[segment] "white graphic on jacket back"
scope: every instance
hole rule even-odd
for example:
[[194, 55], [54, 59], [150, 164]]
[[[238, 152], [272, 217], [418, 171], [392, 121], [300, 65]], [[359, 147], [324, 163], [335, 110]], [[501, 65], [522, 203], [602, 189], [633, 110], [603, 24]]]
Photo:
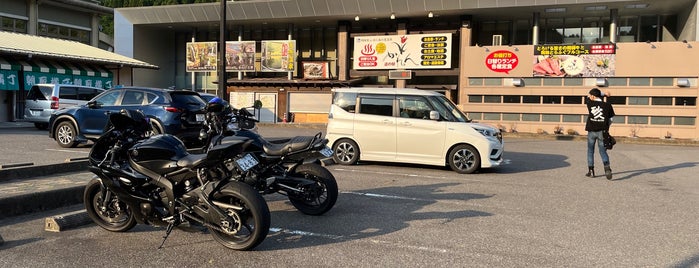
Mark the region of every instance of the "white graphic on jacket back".
[[590, 112], [591, 116], [592, 114], [591, 121], [601, 122], [604, 122], [605, 118], [604, 119], [603, 111], [602, 107], [598, 106], [593, 106], [595, 107], [591, 107]]

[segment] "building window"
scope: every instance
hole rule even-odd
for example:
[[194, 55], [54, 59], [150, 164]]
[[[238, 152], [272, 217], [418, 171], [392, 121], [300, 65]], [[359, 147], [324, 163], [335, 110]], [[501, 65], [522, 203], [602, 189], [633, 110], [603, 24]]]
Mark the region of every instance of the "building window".
[[557, 114], [543, 114], [541, 119], [542, 119], [543, 122], [560, 122], [561, 120], [561, 115]]
[[545, 78], [547, 79], [543, 79], [543, 85], [546, 86], [561, 86], [562, 84], [562, 79], [560, 78]]
[[673, 101], [673, 98], [671, 97], [652, 97], [651, 100], [651, 104], [654, 105], [664, 105], [671, 106]]
[[649, 98], [647, 97], [628, 97], [628, 104], [631, 105], [648, 105], [649, 103]]
[[536, 122], [540, 121], [541, 114], [522, 114], [522, 121], [525, 121]]
[[500, 119], [501, 118], [499, 113], [483, 113], [483, 120], [486, 120], [499, 121]]
[[627, 86], [627, 79], [625, 78], [620, 78], [617, 77], [613, 78], [607, 78], [607, 82], [609, 86]]
[[579, 123], [581, 122], [582, 115], [563, 115], [562, 117], [562, 121], [564, 122]]
[[696, 97], [676, 97], [675, 100], [675, 105], [678, 106], [696, 106]]
[[650, 78], [646, 77], [635, 77], [629, 79], [629, 86], [650, 86]]
[[483, 117], [483, 113], [475, 112], [471, 112], [467, 114], [468, 118], [472, 119], [473, 120], [481, 120]]
[[527, 86], [541, 86], [542, 82], [542, 78], [524, 78], [524, 84]]
[[521, 96], [517, 95], [507, 95], [503, 96], [503, 103], [521, 103]]
[[652, 116], [650, 119], [651, 126], [652, 125], [671, 125], [672, 123], [672, 117], [666, 116]]
[[487, 103], [501, 103], [501, 96], [499, 95], [487, 95], [485, 96], [484, 97], [484, 102]]
[[582, 86], [583, 84], [583, 79], [581, 78], [565, 78], [564, 81], [564, 85], [567, 86]]
[[681, 125], [694, 126], [695, 124], [696, 118], [694, 117], [676, 117], [674, 118], [675, 122], [675, 125]]
[[522, 101], [523, 103], [536, 104], [540, 104], [541, 102], [541, 96], [525, 96], [527, 95], [523, 96]]
[[485, 78], [484, 81], [484, 85], [489, 86], [502, 86], [502, 79], [500, 78]]
[[481, 78], [469, 78], [469, 86], [482, 86], [483, 84], [483, 79]]
[[502, 116], [502, 120], [505, 121], [520, 121], [520, 114], [510, 113], [503, 113]]
[[606, 100], [608, 102], [615, 105], [626, 105], [626, 97], [624, 96], [614, 96], [610, 97], [607, 97]]
[[583, 104], [583, 96], [563, 96], [563, 103], [566, 104]]
[[472, 103], [482, 103], [483, 101], [483, 95], [469, 95], [469, 102]]
[[561, 96], [543, 96], [543, 103], [546, 104], [561, 104]]
[[26, 20], [0, 16], [0, 30], [4, 31], [13, 32], [23, 33], [27, 33], [27, 24]]
[[628, 116], [628, 124], [648, 124], [648, 117], [646, 116]]
[[674, 80], [673, 78], [669, 78], [665, 77], [661, 78], [659, 77], [655, 77], [657, 78], [653, 78], [652, 83], [653, 86], [673, 86]]
[[45, 23], [39, 23], [39, 28], [38, 35], [43, 36], [75, 41], [87, 44], [91, 43], [90, 42], [90, 31], [84, 30], [63, 26], [56, 25]]

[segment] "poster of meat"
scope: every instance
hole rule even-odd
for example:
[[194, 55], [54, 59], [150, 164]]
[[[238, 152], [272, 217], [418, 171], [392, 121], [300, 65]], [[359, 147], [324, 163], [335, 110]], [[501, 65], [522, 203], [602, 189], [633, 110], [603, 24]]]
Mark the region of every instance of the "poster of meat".
[[303, 79], [330, 79], [329, 70], [329, 66], [328, 62], [322, 61], [307, 61], [303, 63]]
[[266, 72], [290, 72], [295, 70], [295, 40], [270, 40], [270, 41], [261, 41], [261, 71]]
[[187, 42], [186, 45], [186, 72], [205, 72], [216, 71], [217, 67], [217, 42]]
[[576, 45], [536, 45], [534, 50], [533, 71], [533, 76], [538, 77], [610, 77], [615, 75], [615, 44], [588, 44]]
[[358, 70], [403, 69], [442, 69], [451, 68], [451, 53], [452, 33], [435, 33], [430, 34], [391, 35], [371, 36], [362, 36], [354, 38], [353, 60], [353, 69]]

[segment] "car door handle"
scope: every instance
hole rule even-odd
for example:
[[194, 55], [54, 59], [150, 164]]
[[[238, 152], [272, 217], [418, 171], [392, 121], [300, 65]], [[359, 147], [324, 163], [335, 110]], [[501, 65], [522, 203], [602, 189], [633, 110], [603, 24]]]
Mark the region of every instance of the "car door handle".
[[411, 123], [407, 121], [404, 121], [400, 123], [401, 125], [406, 126], [412, 126], [412, 125]]
[[383, 120], [382, 123], [385, 124], [389, 124], [392, 122], [390, 120], [386, 119], [387, 120]]

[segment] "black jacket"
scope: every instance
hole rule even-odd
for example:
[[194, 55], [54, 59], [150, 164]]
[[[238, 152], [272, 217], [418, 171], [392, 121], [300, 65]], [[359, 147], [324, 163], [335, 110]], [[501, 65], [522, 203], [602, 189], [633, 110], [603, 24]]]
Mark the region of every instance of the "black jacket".
[[611, 123], [611, 118], [615, 116], [615, 113], [612, 105], [606, 102], [602, 101], [591, 100], [587, 97], [585, 98], [588, 111], [588, 117], [586, 123], [585, 130], [594, 132], [599, 131], [608, 130]]

